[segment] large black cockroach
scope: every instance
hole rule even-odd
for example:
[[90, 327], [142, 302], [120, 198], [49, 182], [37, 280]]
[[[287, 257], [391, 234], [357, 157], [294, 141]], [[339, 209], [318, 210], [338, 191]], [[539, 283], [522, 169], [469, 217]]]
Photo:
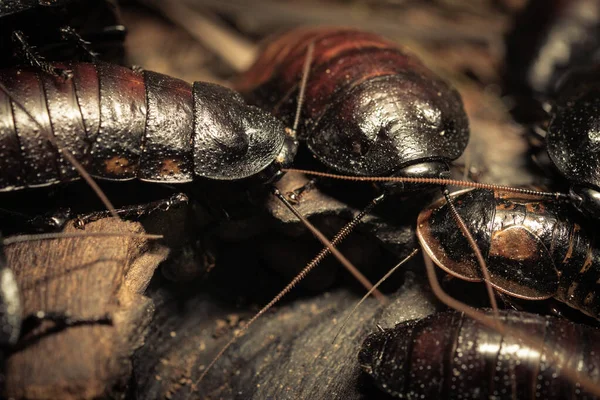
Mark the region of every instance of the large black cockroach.
[[[123, 181], [135, 179], [152, 182], [185, 183], [200, 178], [224, 181], [233, 181], [255, 176], [267, 182], [278, 176], [280, 167], [290, 162], [294, 154], [295, 140], [287, 134], [279, 121], [256, 108], [245, 104], [237, 93], [218, 85], [196, 82], [193, 86], [180, 80], [149, 71], [137, 73], [130, 69], [109, 64], [70, 63], [63, 65], [75, 72], [72, 79], [63, 80], [28, 69], [5, 69], [0, 72], [0, 80], [12, 95], [0, 94], [1, 148], [0, 192], [43, 186], [70, 181], [78, 177], [73, 167], [61, 155], [61, 151], [69, 151], [91, 175], [100, 179]], [[38, 123], [55, 137], [61, 148], [57, 150], [47, 141]], [[16, 106], [15, 102], [22, 104], [28, 113]], [[27, 113], [36, 117], [35, 122]]]
[[[52, 65], [73, 71], [72, 79], [63, 79], [29, 69], [8, 69], [0, 71], [0, 82], [4, 87], [0, 99], [0, 192], [52, 185], [77, 179], [82, 168], [91, 176], [105, 180], [121, 181], [136, 180], [172, 184], [199, 183], [191, 188], [210, 204], [223, 203], [231, 197], [242, 202], [251, 187], [264, 196], [266, 186], [280, 177], [282, 168], [292, 161], [298, 147], [295, 133], [285, 129], [277, 119], [256, 107], [247, 105], [236, 92], [218, 85], [200, 82], [191, 85], [183, 81], [150, 71], [136, 72], [126, 68], [108, 64], [69, 63]], [[360, 275], [337, 250], [327, 245], [345, 266]], [[305, 218], [299, 216], [323, 243], [329, 243]], [[292, 205], [275, 189], [273, 193], [291, 209]], [[372, 287], [361, 277], [366, 287]]]
[[296, 113], [304, 62], [309, 46], [314, 46], [313, 58], [305, 88], [306, 99], [298, 132], [299, 139], [305, 141], [312, 154], [327, 167], [341, 173], [362, 176], [400, 176], [437, 177], [448, 173], [448, 164], [460, 156], [467, 145], [469, 134], [467, 118], [458, 92], [447, 84], [422, 64], [420, 60], [395, 44], [377, 35], [350, 29], [330, 28], [308, 28], [291, 31], [268, 43], [256, 62], [238, 81], [236, 87], [248, 101], [270, 111], [291, 126]]
[[[499, 291], [515, 297], [530, 300], [541, 300], [553, 297], [595, 318], [600, 319], [600, 309], [598, 280], [600, 276], [600, 251], [594, 230], [580, 220], [579, 215], [565, 203], [498, 191], [476, 189], [454, 193], [450, 197], [456, 209], [467, 225], [484, 257], [490, 274], [490, 283]], [[476, 282], [483, 280], [478, 264], [464, 236], [456, 228], [454, 219], [446, 201], [442, 199], [420, 213], [417, 225], [417, 234], [423, 247], [436, 264], [449, 273], [464, 280]]]
[[[532, 130], [531, 139], [541, 156], [547, 151], [552, 166], [571, 183], [571, 201], [578, 209], [594, 218], [600, 217], [600, 148], [598, 134], [600, 103], [600, 3], [594, 0], [556, 1], [531, 1], [516, 23], [516, 27], [509, 37], [507, 44], [507, 84], [512, 94], [531, 103], [537, 104], [539, 112], [532, 112], [530, 118], [544, 127]], [[518, 103], [516, 114], [526, 114], [531, 107]]]
[[[0, 52], [3, 56], [0, 64], [1, 68], [18, 64], [25, 61], [46, 69], [45, 58], [56, 61], [69, 60], [88, 60], [98, 55], [102, 60], [123, 63], [124, 59], [124, 48], [123, 44], [126, 32], [125, 27], [122, 25], [117, 5], [114, 0], [55, 0], [51, 1], [31, 0], [8, 0], [0, 3]], [[20, 59], [16, 59], [10, 55], [19, 54]]]
[[[568, 368], [582, 372], [595, 380], [600, 379], [600, 349], [597, 344], [600, 339], [600, 330], [554, 317], [544, 317], [528, 313], [509, 311], [501, 312], [500, 319], [506, 326], [525, 331], [529, 335], [543, 338], [543, 353], [509, 335], [503, 335], [457, 312], [436, 313], [424, 319], [403, 322], [393, 328], [374, 333], [365, 340], [359, 355], [359, 362], [364, 372], [371, 376], [376, 385], [385, 392], [397, 398], [412, 399], [481, 398], [508, 399], [590, 399], [595, 397], [570, 379], [565, 376], [564, 370]], [[563, 365], [559, 367], [548, 359], [549, 353], [562, 359]]]

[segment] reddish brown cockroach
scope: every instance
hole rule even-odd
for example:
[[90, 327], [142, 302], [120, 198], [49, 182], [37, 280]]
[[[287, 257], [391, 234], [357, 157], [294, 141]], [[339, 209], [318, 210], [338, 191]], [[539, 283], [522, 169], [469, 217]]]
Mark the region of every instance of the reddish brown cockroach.
[[[600, 277], [600, 252], [594, 230], [576, 218], [578, 214], [568, 205], [553, 201], [488, 190], [468, 190], [451, 194], [451, 199], [476, 241], [483, 254], [490, 273], [490, 283], [498, 290], [511, 296], [528, 300], [543, 300], [553, 297], [595, 318], [600, 320], [600, 307], [597, 282]], [[449, 273], [464, 280], [475, 282], [483, 280], [477, 262], [472, 256], [469, 245], [461, 233], [456, 231], [454, 220], [445, 200], [440, 200], [423, 211], [418, 217], [417, 234], [422, 246], [436, 264]]]
[[305, 91], [306, 101], [301, 110], [302, 119], [298, 129], [299, 139], [304, 141], [314, 156], [329, 168], [340, 173], [362, 176], [394, 176], [439, 177], [448, 173], [448, 164], [463, 153], [469, 138], [468, 121], [458, 92], [433, 73], [416, 57], [397, 45], [375, 34], [342, 28], [308, 28], [294, 30], [269, 42], [253, 67], [239, 78], [236, 87], [249, 102], [271, 112], [291, 126], [296, 115], [304, 60], [311, 45], [314, 49]]
[[[522, 312], [504, 311], [499, 315], [502, 323], [531, 335], [543, 338], [544, 348], [542, 352], [523, 344], [516, 338], [501, 334], [455, 311], [435, 314], [424, 319], [403, 322], [393, 328], [374, 333], [366, 339], [359, 354], [359, 362], [362, 368], [382, 390], [396, 398], [411, 399], [490, 398], [499, 399], [590, 399], [596, 397], [567, 378], [562, 372], [563, 367], [583, 372], [595, 379], [599, 379], [600, 363], [598, 343], [600, 333], [598, 329], [553, 317], [546, 317]], [[548, 354], [554, 353], [564, 358], [564, 366], [559, 367], [549, 359]]]
[[[176, 184], [194, 182], [199, 191], [211, 184], [218, 185], [231, 196], [244, 199], [247, 194], [241, 187], [253, 186], [263, 193], [270, 189], [330, 250], [367, 288], [371, 286], [343, 255], [329, 244], [328, 240], [300, 215], [278, 190], [268, 186], [280, 177], [282, 168], [291, 163], [298, 147], [295, 133], [285, 129], [277, 119], [256, 107], [247, 105], [236, 92], [215, 84], [196, 82], [192, 85], [177, 79], [149, 71], [136, 72], [126, 68], [108, 64], [71, 63], [57, 66], [73, 71], [72, 79], [63, 79], [29, 69], [10, 69], [0, 71], [0, 80], [4, 93], [0, 97], [0, 192], [51, 185], [76, 179], [83, 172], [99, 179], [122, 181], [132, 180]], [[204, 197], [217, 196], [213, 202], [227, 201], [218, 197], [223, 192], [207, 189]]]

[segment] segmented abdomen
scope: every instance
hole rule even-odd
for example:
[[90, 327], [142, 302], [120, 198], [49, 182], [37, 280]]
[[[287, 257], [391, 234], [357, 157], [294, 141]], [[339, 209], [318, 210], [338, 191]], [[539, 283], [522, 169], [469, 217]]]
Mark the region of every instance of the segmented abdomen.
[[[408, 399], [451, 399], [464, 398], [525, 399], [586, 399], [594, 398], [562, 375], [555, 362], [509, 336], [503, 336], [458, 312], [444, 312], [420, 320], [401, 323], [390, 329], [370, 335], [365, 341], [359, 355], [359, 361], [364, 371], [370, 375], [381, 389], [396, 397]], [[543, 339], [545, 350], [561, 356], [565, 363], [562, 368], [568, 367], [593, 380], [600, 380], [600, 331], [584, 325], [577, 325], [562, 319], [504, 310], [500, 315], [503, 322], [528, 336]]]
[[[119, 180], [139, 179], [150, 181], [186, 182], [193, 178], [192, 138], [194, 129], [192, 87], [186, 82], [149, 71], [138, 73], [126, 68], [108, 64], [73, 63], [61, 66], [74, 71], [73, 79], [63, 80], [29, 69], [9, 69], [0, 71], [0, 80], [8, 89], [16, 101], [11, 100], [5, 93], [0, 92], [0, 191], [42, 186], [73, 180], [79, 176], [74, 168], [47, 139], [49, 134], [55, 138], [58, 146], [72, 154], [92, 176], [104, 179]], [[44, 129], [40, 128], [30, 117], [35, 118]], [[18, 106], [17, 102], [23, 106], [31, 116]]]
[[560, 272], [560, 278], [556, 298], [585, 313], [595, 318], [600, 319], [600, 267], [600, 251], [594, 231], [583, 229], [578, 223], [572, 223], [563, 229], [556, 229], [553, 234], [552, 252], [557, 268]]

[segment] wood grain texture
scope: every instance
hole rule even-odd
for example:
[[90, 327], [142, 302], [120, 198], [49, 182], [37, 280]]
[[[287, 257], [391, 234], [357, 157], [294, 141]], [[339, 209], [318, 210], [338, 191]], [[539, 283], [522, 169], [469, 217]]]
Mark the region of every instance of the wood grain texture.
[[[21, 287], [25, 316], [40, 310], [47, 312], [67, 313], [74, 318], [112, 317], [112, 325], [88, 325], [72, 327], [49, 335], [43, 335], [44, 330], [52, 327], [52, 323], [43, 323], [39, 330], [32, 333], [37, 339], [28, 341], [28, 345], [13, 354], [6, 362], [7, 378], [4, 396], [12, 398], [43, 399], [84, 399], [101, 397], [123, 391], [131, 372], [130, 357], [135, 349], [142, 345], [146, 329], [152, 318], [154, 307], [152, 301], [143, 295], [155, 269], [168, 253], [166, 248], [145, 239], [118, 237], [89, 237], [29, 242], [8, 246], [6, 250], [9, 264], [16, 274]], [[86, 231], [144, 232], [140, 224], [104, 219], [87, 225]], [[75, 231], [70, 225], [65, 231]]]
[[[157, 315], [151, 325], [146, 344], [134, 357], [135, 398], [142, 399], [355, 399], [381, 398], [362, 377], [357, 361], [357, 355], [364, 338], [377, 329], [376, 324], [389, 327], [400, 321], [424, 317], [436, 310], [425, 284], [420, 278], [410, 274], [390, 305], [382, 309], [374, 299], [368, 299], [353, 316], [333, 344], [333, 339], [340, 329], [342, 321], [362, 294], [344, 288], [281, 305], [268, 313], [235, 344], [229, 350], [201, 383], [195, 384], [201, 372], [236, 329], [243, 325], [253, 313], [253, 309], [236, 307], [219, 302], [204, 292], [183, 301], [179, 292], [171, 291], [163, 287], [150, 295], [157, 305]], [[220, 285], [214, 280], [211, 285]]]

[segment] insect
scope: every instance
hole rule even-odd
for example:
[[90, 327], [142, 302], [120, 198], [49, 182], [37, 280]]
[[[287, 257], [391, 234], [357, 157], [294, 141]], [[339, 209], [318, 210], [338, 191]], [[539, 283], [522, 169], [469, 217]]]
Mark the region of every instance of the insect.
[[[178, 184], [197, 182], [195, 191], [203, 201], [217, 206], [217, 214], [228, 201], [243, 213], [249, 211], [253, 195], [263, 196], [272, 182], [279, 178], [282, 167], [291, 163], [298, 145], [293, 131], [286, 131], [277, 119], [255, 107], [246, 105], [237, 93], [218, 85], [200, 82], [190, 85], [180, 80], [149, 71], [137, 73], [129, 69], [109, 64], [70, 63], [53, 65], [73, 71], [73, 78], [65, 80], [48, 74], [38, 74], [32, 69], [8, 69], [0, 71], [0, 82], [4, 87], [0, 100], [0, 114], [3, 126], [1, 157], [0, 191], [8, 192], [22, 189], [48, 186], [77, 179], [82, 172], [103, 180], [148, 182]], [[329, 243], [276, 189], [272, 192], [292, 210], [322, 242]], [[356, 274], [361, 275], [337, 250], [328, 246], [337, 258]], [[226, 211], [216, 219], [230, 217]], [[370, 288], [370, 284], [363, 278], [363, 283]]]
[[[113, 0], [94, 0], [90, 1], [68, 0], [39, 1], [34, 0], [7, 0], [0, 5], [0, 51], [4, 56], [0, 64], [1, 68], [16, 65], [25, 61], [50, 73], [57, 73], [45, 60], [45, 58], [56, 61], [63, 60], [90, 60], [100, 55], [103, 60], [123, 63], [124, 57], [123, 43], [126, 31], [120, 20], [118, 7]], [[20, 60], [9, 55], [20, 54]]]
[[574, 369], [597, 379], [600, 360], [597, 344], [600, 333], [597, 329], [553, 317], [504, 310], [501, 314], [501, 320], [506, 326], [517, 328], [533, 335], [543, 338], [544, 351], [541, 353], [509, 335], [502, 335], [458, 312], [453, 311], [434, 314], [421, 320], [412, 320], [398, 324], [393, 328], [374, 333], [365, 340], [359, 355], [359, 362], [364, 372], [371, 376], [375, 384], [383, 391], [396, 398], [417, 399], [460, 398], [530, 399], [597, 398], [565, 376], [564, 370], [548, 360], [551, 353], [566, 360], [563, 368]]
[[[587, 215], [596, 218], [600, 217], [600, 150], [597, 141], [598, 113], [600, 106], [600, 4], [596, 1], [581, 0], [569, 2], [554, 1], [550, 2], [532, 1], [516, 24], [516, 28], [509, 38], [507, 45], [508, 89], [522, 100], [515, 110], [518, 115], [527, 114], [529, 109], [537, 107], [530, 117], [538, 126], [530, 132], [530, 140], [533, 144], [536, 159], [543, 165], [548, 164], [571, 184], [570, 195], [573, 205]], [[550, 162], [544, 162], [546, 151]]]
[[[598, 300], [596, 282], [600, 274], [600, 267], [594, 230], [581, 221], [568, 205], [533, 197], [497, 191], [475, 189], [451, 194], [456, 210], [460, 213], [483, 253], [490, 273], [490, 283], [499, 291], [515, 297], [530, 300], [544, 300], [552, 297], [595, 318], [600, 318], [600, 304]], [[440, 200], [420, 213], [417, 224], [417, 234], [422, 246], [437, 265], [452, 275], [468, 281], [482, 281], [482, 276], [477, 262], [464, 236], [456, 230], [454, 220], [445, 200]]]
[[303, 65], [309, 46], [314, 46], [314, 57], [305, 86], [306, 102], [297, 135], [316, 158], [328, 168], [341, 173], [362, 176], [397, 176], [440, 177], [448, 173], [448, 164], [461, 155], [467, 144], [469, 135], [467, 118], [458, 92], [435, 75], [415, 57], [393, 43], [375, 34], [342, 28], [307, 28], [292, 31], [279, 37], [267, 45], [252, 68], [240, 77], [236, 87], [249, 102], [269, 111], [291, 126], [297, 108]]
[[200, 178], [226, 181], [239, 180], [253, 176], [268, 182], [277, 176], [279, 168], [289, 162], [294, 153], [294, 139], [284, 132], [283, 126], [275, 119], [244, 103], [236, 93], [219, 85], [197, 82], [192, 86], [182, 81], [149, 71], [139, 74], [129, 69], [109, 64], [70, 63], [65, 65], [74, 71], [73, 79], [61, 80], [27, 69], [5, 69], [0, 72], [0, 80], [11, 93], [12, 99], [5, 93], [0, 97], [3, 125], [2, 175], [0, 179], [0, 192], [51, 185], [76, 179], [75, 170], [50, 143], [44, 140], [40, 130], [25, 111], [15, 106], [15, 101], [22, 103], [28, 113], [35, 115], [42, 127], [53, 133], [64, 149], [72, 153], [92, 175], [101, 179], [121, 181], [136, 179], [149, 182], [184, 183]]

